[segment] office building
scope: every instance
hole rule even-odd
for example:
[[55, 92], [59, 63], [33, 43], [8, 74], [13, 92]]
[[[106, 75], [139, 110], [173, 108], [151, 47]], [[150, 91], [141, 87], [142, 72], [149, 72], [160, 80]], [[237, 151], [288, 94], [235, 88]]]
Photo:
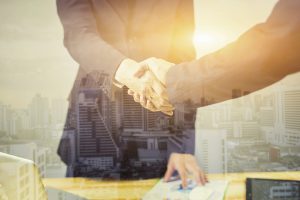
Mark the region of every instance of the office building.
[[263, 127], [274, 127], [275, 121], [275, 115], [273, 107], [269, 107], [265, 106], [260, 108], [260, 126]]
[[142, 106], [134, 101], [133, 102], [133, 97], [127, 94], [127, 88], [125, 87], [124, 86], [122, 95], [123, 94], [122, 98], [123, 102], [123, 129], [129, 131], [140, 131], [144, 130], [144, 120], [143, 122], [144, 115]]
[[226, 131], [224, 130], [202, 129], [196, 129], [195, 140], [195, 155], [200, 165], [206, 173], [226, 173], [227, 171], [227, 146]]
[[5, 191], [8, 199], [21, 200], [42, 200], [47, 199], [47, 195], [44, 191], [44, 188], [42, 184], [39, 176], [39, 172], [35, 165], [34, 165], [32, 161], [27, 160], [15, 157], [11, 155], [5, 154], [0, 152], [1, 156], [0, 163], [0, 174], [1, 180], [7, 180], [7, 181], [0, 183], [5, 187]]
[[119, 137], [121, 132], [121, 128], [123, 124], [122, 115], [123, 117], [123, 110], [122, 97], [123, 93], [121, 92], [124, 90], [120, 89], [116, 89], [115, 94], [114, 92], [114, 97], [111, 101], [111, 131], [116, 142], [119, 142]]
[[36, 165], [39, 170], [42, 177], [44, 177], [46, 173], [46, 158], [47, 160], [48, 149], [43, 147], [38, 147], [35, 143], [31, 142], [15, 141], [1, 141], [0, 148], [2, 153], [3, 152], [12, 155], [16, 156], [33, 161]]
[[15, 114], [12, 109], [11, 106], [0, 103], [0, 130], [2, 135], [11, 136], [15, 135], [16, 133], [16, 119]]
[[33, 128], [47, 128], [49, 124], [50, 120], [49, 117], [50, 115], [49, 110], [49, 106], [48, 99], [44, 97], [43, 98], [40, 94], [36, 94], [29, 105], [29, 110], [31, 126]]
[[285, 133], [284, 137], [286, 145], [300, 145], [300, 108], [298, 104], [299, 104], [300, 100], [300, 91], [299, 87], [297, 88], [288, 88], [284, 93], [284, 117]]
[[54, 125], [60, 124], [64, 124], [65, 123], [66, 115], [67, 115], [68, 103], [66, 100], [62, 99], [53, 99], [51, 102], [51, 123]]
[[159, 125], [159, 121], [158, 121], [163, 115], [159, 112], [153, 112], [143, 108], [140, 104], [133, 101], [133, 97], [127, 94], [127, 92], [128, 88], [124, 87], [123, 90], [122, 100], [123, 116], [123, 127], [124, 131], [132, 131], [137, 132], [148, 131], [161, 130], [161, 128]]
[[16, 131], [18, 135], [21, 131], [27, 130], [31, 129], [30, 122], [30, 118], [29, 113], [27, 109], [17, 109], [19, 110], [15, 110], [16, 118]]
[[[113, 167], [115, 161], [118, 156], [118, 148], [113, 138], [110, 130], [107, 125], [107, 119], [105, 119], [99, 110], [98, 106], [97, 101], [101, 92], [101, 89], [85, 88], [81, 88], [79, 91], [77, 104], [76, 108], [77, 126], [77, 152], [78, 160], [82, 163], [87, 164], [98, 169], [102, 169], [104, 170]], [[102, 114], [107, 111], [102, 110]]]

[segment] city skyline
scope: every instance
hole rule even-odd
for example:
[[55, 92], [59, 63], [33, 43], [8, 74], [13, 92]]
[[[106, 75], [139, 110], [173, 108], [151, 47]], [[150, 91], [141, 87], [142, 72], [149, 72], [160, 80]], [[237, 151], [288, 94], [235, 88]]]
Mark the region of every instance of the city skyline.
[[[247, 171], [274, 171], [299, 170], [300, 146], [299, 109], [297, 103], [300, 102], [300, 96], [299, 73], [291, 76], [263, 90], [249, 94], [249, 95], [205, 107], [198, 108], [196, 122], [196, 151], [195, 153], [200, 165], [208, 172], [215, 172], [219, 173]], [[223, 133], [222, 137], [215, 138], [207, 133]], [[235, 89], [233, 91], [233, 97], [243, 92]], [[212, 163], [216, 163], [216, 159], [220, 165], [218, 171]], [[225, 145], [224, 149], [221, 148]]]

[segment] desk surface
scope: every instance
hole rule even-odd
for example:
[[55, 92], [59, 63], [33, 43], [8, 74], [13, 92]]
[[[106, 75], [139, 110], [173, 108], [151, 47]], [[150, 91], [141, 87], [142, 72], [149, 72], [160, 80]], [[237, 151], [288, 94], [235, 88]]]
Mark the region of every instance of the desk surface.
[[[98, 179], [78, 178], [45, 178], [43, 181], [45, 186], [51, 188], [60, 190], [88, 199], [141, 199], [145, 193], [151, 189], [158, 181], [160, 179], [153, 179], [133, 181], [102, 181]], [[232, 200], [245, 199], [245, 180], [247, 177], [258, 178], [286, 179], [295, 180], [300, 180], [300, 171], [296, 172], [268, 172], [246, 173], [239, 173], [217, 174], [208, 174], [208, 178], [211, 180], [228, 180], [229, 182], [225, 198], [227, 200]]]

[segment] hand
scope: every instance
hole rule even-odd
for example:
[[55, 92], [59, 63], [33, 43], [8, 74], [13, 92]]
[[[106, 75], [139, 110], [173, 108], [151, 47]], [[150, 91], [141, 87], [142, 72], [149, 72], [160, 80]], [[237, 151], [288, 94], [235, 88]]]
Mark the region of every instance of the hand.
[[167, 170], [164, 177], [164, 181], [168, 181], [176, 169], [181, 179], [183, 188], [187, 187], [187, 176], [191, 173], [193, 177], [199, 185], [203, 185], [208, 182], [208, 180], [206, 176], [202, 170], [198, 165], [196, 160], [194, 156], [190, 154], [186, 154], [172, 153], [169, 159], [168, 163]]
[[172, 115], [173, 113], [174, 108], [169, 102], [165, 86], [166, 84], [166, 75], [169, 70], [175, 64], [166, 61], [162, 59], [156, 58], [152, 57], [154, 58], [149, 58], [141, 62], [140, 64], [144, 66], [148, 66], [146, 68], [151, 71], [160, 82], [163, 86], [163, 88], [153, 88], [155, 92], [161, 96], [167, 103], [162, 105], [163, 106], [154, 106], [151, 101], [148, 100], [150, 99], [143, 98], [142, 99], [140, 94], [130, 89], [128, 90], [128, 94], [133, 96], [135, 101], [138, 102], [144, 107], [149, 110], [154, 111], [152, 112], [159, 111], [166, 113], [164, 114]]
[[175, 64], [159, 58], [151, 57], [141, 62], [141, 63], [145, 63], [147, 64], [149, 68], [163, 85], [165, 86], [166, 84], [166, 77], [168, 72]]
[[135, 93], [135, 101], [140, 102], [145, 102], [145, 106], [149, 109], [155, 110], [156, 107], [163, 108], [160, 110], [166, 114], [172, 114], [173, 107], [168, 102], [164, 97], [165, 88], [162, 84], [149, 69], [148, 65], [145, 63], [137, 63], [136, 61], [129, 59], [125, 59], [121, 64], [118, 69], [115, 75], [115, 79], [121, 83], [127, 86], [131, 91]]

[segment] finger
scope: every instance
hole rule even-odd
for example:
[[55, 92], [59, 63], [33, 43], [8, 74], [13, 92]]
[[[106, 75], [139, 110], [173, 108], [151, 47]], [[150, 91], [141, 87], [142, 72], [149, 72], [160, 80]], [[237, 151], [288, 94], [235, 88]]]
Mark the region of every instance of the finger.
[[172, 116], [173, 115], [173, 111], [164, 111], [162, 110], [161, 112], [167, 115]]
[[140, 98], [139, 101], [140, 99], [140, 103], [144, 108], [146, 105], [147, 101], [146, 97], [142, 94], [141, 96], [140, 94]]
[[152, 103], [150, 100], [147, 100], [145, 108], [153, 112], [155, 112], [159, 111]]
[[168, 165], [167, 170], [164, 176], [164, 181], [167, 182], [171, 177], [174, 171], [174, 167], [170, 165]]
[[157, 93], [156, 95], [155, 92], [151, 87], [147, 87], [146, 89], [145, 87], [144, 94], [147, 101], [146, 102], [146, 106], [145, 104], [146, 109], [148, 109], [154, 112], [159, 111], [160, 111], [160, 109], [154, 105], [153, 99], [154, 101], [157, 97]]
[[140, 78], [149, 70], [149, 68], [147, 64], [148, 63], [140, 63], [141, 67], [140, 68], [134, 75], [135, 77]]
[[166, 92], [163, 90], [167, 90], [165, 88], [155, 77], [153, 79], [153, 73], [147, 72], [143, 78], [150, 80], [151, 80], [151, 87], [145, 87], [143, 92], [142, 93], [147, 97], [145, 98], [149, 99], [156, 109], [168, 115], [172, 115], [173, 114], [172, 110], [174, 110], [174, 108], [169, 102], [166, 97]]
[[206, 182], [204, 177], [204, 173], [203, 172], [199, 170], [198, 172], [199, 180], [198, 184], [203, 185], [205, 185]]
[[200, 169], [198, 166], [197, 162], [195, 162], [194, 157], [189, 156], [191, 155], [186, 155], [185, 158], [185, 165], [187, 169], [192, 175], [198, 185], [202, 185], [205, 183], [202, 180], [201, 173], [200, 175], [201, 170]]
[[209, 181], [207, 175], [203, 172], [205, 181], [207, 184]]
[[177, 170], [182, 182], [182, 187], [185, 188], [186, 188], [187, 184], [187, 175], [186, 170], [184, 166], [180, 166], [176, 168], [178, 169]]
[[129, 89], [128, 90], [128, 95], [129, 95], [133, 96], [135, 92], [133, 90]]
[[204, 186], [207, 182], [205, 178], [205, 175], [203, 171], [201, 170], [199, 170], [199, 174], [202, 186], [203, 184]]
[[197, 167], [193, 166], [191, 170], [190, 170], [192, 174], [195, 179], [197, 184], [200, 185], [204, 185], [204, 183], [202, 179], [201, 174]]
[[194, 156], [188, 155], [190, 154], [186, 154], [185, 159], [186, 157], [186, 160], [185, 165], [189, 172], [192, 173], [192, 174], [196, 181], [198, 185], [204, 185], [206, 183], [205, 179], [205, 175], [201, 168], [199, 167], [197, 162]]
[[137, 93], [134, 93], [133, 98], [134, 96], [134, 101], [139, 103], [140, 97], [141, 96]]

